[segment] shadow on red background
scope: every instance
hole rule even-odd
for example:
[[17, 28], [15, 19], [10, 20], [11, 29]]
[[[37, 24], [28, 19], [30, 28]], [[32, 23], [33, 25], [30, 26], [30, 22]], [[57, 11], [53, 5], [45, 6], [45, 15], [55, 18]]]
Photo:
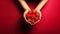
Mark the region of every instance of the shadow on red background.
[[[45, 5], [41, 12], [42, 12], [42, 20], [38, 23], [36, 25], [32, 26], [28, 24], [24, 21], [23, 14], [24, 10], [20, 4], [19, 4], [17, 0], [0, 0], [0, 34], [60, 34], [60, 3], [59, 5], [60, 1], [59, 3], [60, 0], [48, 0], [47, 4]], [[33, 2], [31, 1], [28, 2], [26, 1], [32, 10], [33, 9], [36, 7], [36, 6], [38, 2], [38, 1]]]

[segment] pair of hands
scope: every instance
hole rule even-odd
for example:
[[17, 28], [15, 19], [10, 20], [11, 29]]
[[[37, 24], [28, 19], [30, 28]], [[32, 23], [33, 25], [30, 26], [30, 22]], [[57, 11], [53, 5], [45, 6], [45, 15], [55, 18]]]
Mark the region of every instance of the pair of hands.
[[[27, 20], [25, 15], [30, 11], [32, 11], [24, 0], [19, 0], [19, 1], [24, 9], [25, 9], [24, 15], [23, 15], [25, 20], [30, 24], [33, 25], [40, 21], [40, 20], [39, 20], [33, 24]], [[41, 19], [41, 11], [40, 11], [43, 6], [44, 6], [47, 1], [48, 0], [42, 0], [33, 11], [37, 11], [40, 15], [40, 19]]]
[[26, 19], [26, 14], [30, 11], [32, 10], [25, 10], [24, 15], [23, 13], [24, 18], [26, 21], [28, 23], [32, 25], [34, 25], [40, 21], [41, 19], [41, 11], [39, 10], [34, 10], [32, 11], [37, 11], [40, 15], [39, 14], [40, 20], [37, 20], [37, 21], [33, 23]]

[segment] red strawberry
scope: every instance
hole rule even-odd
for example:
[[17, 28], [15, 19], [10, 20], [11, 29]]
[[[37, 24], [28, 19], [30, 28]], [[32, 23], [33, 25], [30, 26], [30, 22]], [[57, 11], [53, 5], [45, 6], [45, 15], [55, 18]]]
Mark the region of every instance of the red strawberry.
[[32, 11], [29, 11], [29, 14], [32, 14]]
[[34, 18], [36, 16], [33, 14], [32, 13], [31, 18]]
[[32, 18], [31, 23], [35, 24], [34, 23], [34, 20]]
[[36, 14], [34, 15], [39, 16], [39, 13], [37, 12], [34, 13]]
[[37, 17], [34, 19], [38, 20], [41, 18]]
[[29, 18], [31, 16], [28, 14], [26, 14], [26, 17]]

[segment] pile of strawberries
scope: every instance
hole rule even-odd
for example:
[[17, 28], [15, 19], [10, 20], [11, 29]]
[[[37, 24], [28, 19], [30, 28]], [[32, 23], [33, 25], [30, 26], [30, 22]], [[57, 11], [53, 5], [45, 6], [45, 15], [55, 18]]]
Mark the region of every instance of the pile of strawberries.
[[33, 24], [35, 24], [33, 23], [37, 21], [40, 20], [40, 14], [36, 11], [29, 11], [26, 15], [26, 19]]

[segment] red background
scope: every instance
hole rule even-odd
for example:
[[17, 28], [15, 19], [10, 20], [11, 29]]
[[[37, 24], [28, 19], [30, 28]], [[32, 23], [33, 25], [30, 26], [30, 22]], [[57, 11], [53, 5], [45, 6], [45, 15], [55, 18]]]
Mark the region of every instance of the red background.
[[[59, 34], [60, 32], [60, 0], [48, 0], [47, 4], [45, 5], [41, 12], [42, 12], [42, 20], [40, 22], [33, 26], [25, 25], [23, 18], [22, 17], [24, 16], [22, 16], [24, 9], [23, 10], [19, 4], [18, 4], [17, 0], [0, 0], [0, 34]], [[31, 3], [33, 4], [29, 3], [27, 4], [31, 7], [29, 8], [34, 8], [36, 6], [35, 3]], [[22, 25], [22, 23], [23, 23], [23, 24]]]

